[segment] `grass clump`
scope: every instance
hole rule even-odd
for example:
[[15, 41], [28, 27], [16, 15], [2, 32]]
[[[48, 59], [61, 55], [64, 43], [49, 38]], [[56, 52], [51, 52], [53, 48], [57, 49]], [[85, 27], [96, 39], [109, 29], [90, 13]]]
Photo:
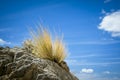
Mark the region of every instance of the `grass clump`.
[[28, 39], [24, 41], [23, 46], [23, 47], [27, 52], [32, 53], [33, 47], [33, 45], [32, 40]]
[[56, 39], [54, 43], [54, 49], [53, 47], [54, 55], [54, 60], [58, 62], [59, 63], [64, 60], [66, 56], [65, 53], [66, 53], [65, 50], [65, 46], [62, 41], [63, 40], [57, 39]]
[[37, 28], [37, 29], [36, 33], [34, 30], [31, 30], [32, 42], [33, 43], [31, 43], [33, 47], [32, 48], [32, 53], [39, 57], [39, 58], [48, 59], [54, 61], [58, 63], [62, 62], [65, 58], [66, 56], [65, 44], [63, 43], [62, 39], [58, 38], [57, 39], [57, 35], [56, 37], [53, 41], [52, 38], [48, 30], [44, 28]]

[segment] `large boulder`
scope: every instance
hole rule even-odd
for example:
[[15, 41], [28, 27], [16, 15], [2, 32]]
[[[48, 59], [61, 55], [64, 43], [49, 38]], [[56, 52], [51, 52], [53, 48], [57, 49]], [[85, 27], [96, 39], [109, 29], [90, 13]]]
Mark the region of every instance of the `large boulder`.
[[0, 47], [0, 80], [79, 80], [72, 74], [71, 74], [67, 65], [65, 62], [63, 62], [60, 64], [56, 63], [53, 61], [48, 60], [44, 59], [37, 58], [37, 57], [30, 53], [29, 53], [23, 49], [18, 47], [13, 48], [5, 47], [7, 48]]

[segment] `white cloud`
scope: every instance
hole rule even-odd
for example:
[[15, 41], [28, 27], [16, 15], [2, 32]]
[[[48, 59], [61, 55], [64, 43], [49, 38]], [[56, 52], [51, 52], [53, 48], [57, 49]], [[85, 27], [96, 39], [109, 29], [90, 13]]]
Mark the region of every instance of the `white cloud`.
[[98, 28], [100, 29], [108, 32], [111, 33], [112, 36], [115, 37], [120, 37], [120, 19], [119, 21], [120, 17], [120, 11], [115, 11], [117, 12], [112, 12], [112, 13], [107, 15], [103, 18], [101, 23], [100, 23]]
[[111, 0], [105, 0], [104, 3], [107, 3], [113, 1]]
[[0, 45], [11, 44], [11, 42], [4, 41], [3, 39], [0, 39]]
[[84, 68], [80, 71], [83, 73], [93, 73], [95, 71], [92, 69], [88, 69]]
[[110, 71], [105, 71], [102, 73], [106, 74], [110, 74]]

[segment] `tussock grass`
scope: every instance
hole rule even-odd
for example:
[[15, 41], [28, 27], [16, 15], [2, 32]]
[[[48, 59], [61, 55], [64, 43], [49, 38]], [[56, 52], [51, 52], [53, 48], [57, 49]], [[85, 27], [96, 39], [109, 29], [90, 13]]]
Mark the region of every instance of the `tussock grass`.
[[23, 46], [23, 47], [27, 52], [32, 53], [33, 47], [33, 45], [32, 40], [28, 39], [24, 41]]
[[54, 43], [54, 49], [53, 47], [54, 51], [53, 49], [54, 53], [54, 60], [58, 62], [59, 63], [65, 59], [66, 55], [65, 52], [66, 54], [65, 45], [62, 41], [61, 39], [56, 39]]
[[62, 40], [63, 39], [57, 38], [59, 36], [56, 36], [55, 40], [52, 40], [52, 38], [49, 31], [47, 29], [43, 28], [40, 27], [39, 29], [38, 27], [36, 32], [33, 30], [31, 30], [31, 34], [33, 43], [32, 42], [33, 48], [32, 53], [39, 57], [39, 58], [48, 59], [56, 62], [59, 63], [65, 59], [66, 55], [65, 45]]

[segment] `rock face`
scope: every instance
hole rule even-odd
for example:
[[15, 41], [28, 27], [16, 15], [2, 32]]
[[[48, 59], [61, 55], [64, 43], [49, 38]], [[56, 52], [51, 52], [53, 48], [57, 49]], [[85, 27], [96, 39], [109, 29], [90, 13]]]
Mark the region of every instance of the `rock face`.
[[20, 48], [13, 48], [5, 47], [7, 48], [0, 47], [0, 80], [79, 80], [76, 77], [69, 72], [69, 68], [67, 66], [65, 62], [64, 62], [60, 64], [58, 64], [52, 61], [44, 59], [41, 59], [36, 57], [30, 53], [26, 52], [24, 49]]

